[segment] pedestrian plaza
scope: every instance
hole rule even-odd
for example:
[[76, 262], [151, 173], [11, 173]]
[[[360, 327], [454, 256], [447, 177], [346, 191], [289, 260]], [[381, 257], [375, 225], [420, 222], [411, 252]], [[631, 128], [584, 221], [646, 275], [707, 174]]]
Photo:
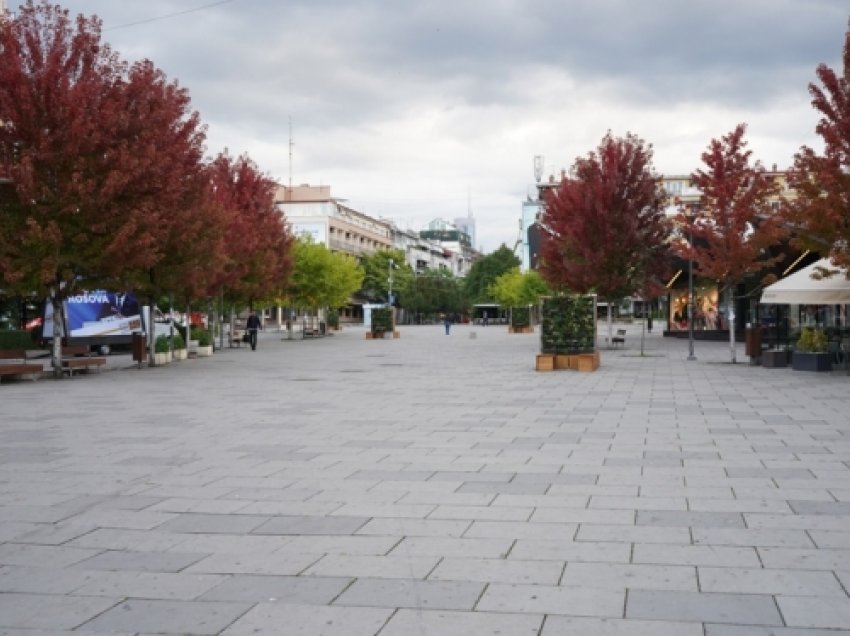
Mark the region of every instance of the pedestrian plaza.
[[285, 333], [261, 331], [257, 351], [244, 347], [159, 367], [137, 368], [126, 355], [111, 355], [104, 371], [63, 378], [0, 384], [0, 635], [186, 634], [344, 636], [769, 636], [850, 636], [850, 377], [844, 372], [810, 373], [750, 366], [740, 343], [737, 365], [730, 364], [729, 342], [696, 342], [696, 361], [687, 361], [688, 341], [646, 334], [641, 355], [641, 324], [626, 325], [625, 347], [602, 350], [598, 372], [534, 371], [540, 334], [508, 334], [506, 326], [455, 325], [447, 337], [442, 325], [399, 327], [399, 339], [366, 340], [364, 327], [353, 326], [323, 338], [288, 340]]

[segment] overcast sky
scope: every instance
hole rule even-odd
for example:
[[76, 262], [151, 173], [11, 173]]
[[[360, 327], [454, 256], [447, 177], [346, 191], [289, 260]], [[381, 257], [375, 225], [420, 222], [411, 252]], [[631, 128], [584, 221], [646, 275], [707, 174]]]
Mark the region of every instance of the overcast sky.
[[569, 167], [576, 157], [594, 149], [609, 128], [616, 136], [632, 132], [654, 145], [656, 170], [663, 174], [688, 174], [700, 165], [700, 155], [710, 141], [745, 121], [752, 153], [767, 166], [788, 167], [802, 143], [819, 147], [807, 86], [820, 62], [839, 70], [849, 11], [847, 0], [550, 0], [225, 0], [58, 0], [73, 13], [97, 14], [103, 19], [104, 39], [128, 61], [147, 58], [190, 91], [193, 105], [207, 125], [210, 156], [228, 147], [232, 154], [247, 153], [263, 170], [284, 184], [290, 180], [289, 120], [293, 139], [292, 183], [330, 184], [333, 194], [366, 214], [394, 219], [402, 228], [420, 229], [432, 219], [466, 216], [470, 205], [477, 224], [477, 244], [487, 252], [516, 241], [522, 200], [534, 189], [533, 157], [543, 155], [547, 175]]

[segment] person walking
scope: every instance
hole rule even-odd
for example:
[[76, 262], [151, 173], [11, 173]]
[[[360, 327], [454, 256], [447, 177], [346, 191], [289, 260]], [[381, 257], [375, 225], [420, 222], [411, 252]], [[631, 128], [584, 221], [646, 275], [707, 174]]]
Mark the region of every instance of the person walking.
[[252, 350], [256, 350], [258, 330], [262, 328], [261, 322], [255, 311], [252, 311], [247, 320], [246, 326], [249, 336], [249, 341]]
[[450, 335], [450, 330], [452, 322], [451, 315], [447, 313], [444, 316], [445, 335]]

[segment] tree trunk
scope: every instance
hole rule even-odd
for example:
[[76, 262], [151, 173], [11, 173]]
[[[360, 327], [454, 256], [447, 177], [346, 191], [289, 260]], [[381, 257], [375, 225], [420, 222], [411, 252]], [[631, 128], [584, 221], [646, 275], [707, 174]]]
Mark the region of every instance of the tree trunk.
[[727, 300], [727, 314], [729, 330], [729, 336], [731, 356], [731, 363], [736, 364], [735, 327], [734, 289], [734, 285], [730, 285], [726, 290]]
[[63, 379], [62, 364], [62, 340], [64, 333], [64, 324], [63, 303], [61, 298], [59, 298], [55, 290], [51, 290], [51, 295], [50, 300], [53, 310], [53, 335], [51, 361], [51, 365], [54, 378], [59, 379]]

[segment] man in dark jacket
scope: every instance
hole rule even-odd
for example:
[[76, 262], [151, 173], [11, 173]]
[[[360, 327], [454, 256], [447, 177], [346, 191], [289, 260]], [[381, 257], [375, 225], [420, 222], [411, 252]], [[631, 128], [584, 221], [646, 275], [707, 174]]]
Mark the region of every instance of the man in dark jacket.
[[247, 320], [246, 324], [246, 328], [249, 336], [249, 340], [252, 350], [256, 350], [258, 330], [262, 328], [260, 320], [255, 311], [252, 311]]

